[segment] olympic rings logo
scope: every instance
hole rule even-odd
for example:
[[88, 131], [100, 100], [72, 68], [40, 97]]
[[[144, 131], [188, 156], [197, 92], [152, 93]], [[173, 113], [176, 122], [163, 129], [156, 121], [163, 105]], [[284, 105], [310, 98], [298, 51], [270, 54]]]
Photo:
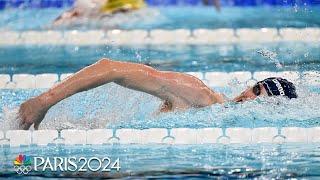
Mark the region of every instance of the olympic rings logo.
[[21, 175], [22, 174], [26, 175], [27, 174], [32, 170], [32, 167], [31, 166], [27, 166], [22, 165], [18, 166], [14, 166], [15, 171], [19, 174]]

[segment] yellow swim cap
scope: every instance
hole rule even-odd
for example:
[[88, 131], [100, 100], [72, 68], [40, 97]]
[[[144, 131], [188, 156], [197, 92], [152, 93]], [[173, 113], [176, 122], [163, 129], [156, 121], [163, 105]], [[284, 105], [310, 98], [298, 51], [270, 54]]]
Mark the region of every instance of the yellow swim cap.
[[101, 7], [101, 11], [104, 13], [112, 13], [123, 10], [134, 10], [142, 8], [146, 6], [146, 5], [144, 2], [144, 0], [109, 0]]

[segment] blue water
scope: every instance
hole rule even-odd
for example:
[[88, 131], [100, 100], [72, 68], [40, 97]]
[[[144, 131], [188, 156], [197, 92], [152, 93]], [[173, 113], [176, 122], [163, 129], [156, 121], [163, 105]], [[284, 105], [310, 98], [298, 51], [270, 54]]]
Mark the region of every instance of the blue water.
[[[29, 146], [14, 148], [0, 147], [0, 177], [23, 178], [15, 173], [12, 168], [12, 162], [18, 154], [34, 156], [90, 157], [94, 156], [103, 157], [120, 158], [122, 170], [118, 173], [104, 174], [71, 174], [40, 173], [33, 172], [25, 178], [34, 179], [48, 177], [113, 177], [118, 178], [130, 176], [139, 179], [143, 176], [153, 178], [191, 178], [195, 179], [208, 178], [290, 178], [320, 178], [320, 144], [295, 144], [223, 145], [135, 145], [67, 146], [53, 145], [45, 147]], [[192, 128], [215, 127], [223, 128], [230, 127], [316, 127], [320, 125], [320, 86], [310, 86], [301, 81], [297, 85], [299, 98], [292, 100], [277, 98], [262, 98], [240, 104], [213, 105], [205, 108], [155, 115], [161, 103], [159, 99], [146, 94], [123, 88], [114, 84], [109, 84], [71, 97], [59, 103], [50, 110], [39, 129], [53, 129], [76, 128], [81, 129], [104, 128], [172, 128], [187, 127]], [[319, 70], [319, 43], [285, 42], [262, 44], [255, 43], [200, 46], [181, 45], [177, 46], [27, 46], [16, 46], [0, 47], [0, 74], [32, 73], [65, 73], [74, 72], [97, 61], [100, 57], [108, 57], [125, 61], [148, 63], [161, 70], [171, 70], [183, 72], [192, 71], [200, 72], [217, 71], [231, 72], [236, 71], [298, 71]], [[140, 29], [163, 28], [167, 29], [184, 28], [291, 27], [319, 27], [319, 7], [298, 6], [294, 7], [226, 8], [219, 14], [211, 8], [198, 7], [149, 9], [131, 14], [126, 18], [120, 15], [105, 20], [103, 25], [95, 22], [84, 22], [64, 28], [93, 29], [100, 27], [109, 27], [127, 29]], [[52, 29], [50, 22], [64, 10], [62, 9], [8, 9], [0, 12], [0, 30], [9, 30]], [[43, 92], [43, 89], [27, 90], [8, 90], [0, 89], [0, 130], [16, 129], [15, 116], [20, 103]], [[246, 88], [244, 84], [234, 83], [222, 88], [211, 87], [231, 98]], [[277, 69], [275, 64], [257, 53], [260, 49], [267, 49], [277, 54], [276, 59], [283, 65], [283, 69]]]
[[195, 6], [197, 7], [171, 7], [149, 8], [127, 14], [120, 14], [102, 19], [86, 21], [78, 21], [62, 27], [55, 27], [51, 25], [52, 21], [62, 13], [67, 8], [61, 9], [7, 9], [0, 12], [0, 29], [11, 30], [24, 30], [55, 29], [71, 29], [75, 28], [80, 29], [90, 29], [103, 28], [108, 29], [112, 28], [129, 29], [154, 29], [156, 28], [167, 29], [188, 28], [186, 29], [207, 28], [250, 28], [273, 27], [277, 28], [284, 27], [295, 27], [299, 28], [312, 27], [319, 27], [320, 23], [320, 10], [318, 5], [313, 7], [300, 5], [299, 6], [279, 7], [225, 7], [219, 14], [211, 7]]
[[[167, 70], [185, 72], [201, 72], [222, 71], [226, 72], [243, 71], [300, 71], [319, 70], [320, 60], [319, 43], [287, 42], [260, 44], [256, 43], [212, 45], [205, 46], [201, 45], [153, 46], [34, 46], [12, 46], [0, 48], [0, 60], [1, 66], [0, 73], [8, 74], [27, 73], [33, 74], [46, 73], [72, 73], [95, 62], [102, 57], [107, 57], [120, 60], [141, 63], [147, 63], [160, 70]], [[265, 100], [248, 102], [240, 105], [230, 105], [226, 108], [220, 105], [216, 105], [198, 110], [194, 109], [184, 112], [169, 113], [158, 116], [154, 115], [162, 101], [149, 95], [125, 89], [113, 84], [108, 84], [90, 91], [81, 93], [65, 100], [50, 110], [44, 122], [44, 128], [60, 128], [69, 123], [69, 126], [79, 128], [92, 128], [96, 127], [103, 128], [162, 128], [185, 127], [197, 128], [206, 127], [261, 127], [270, 126], [277, 127], [290, 126], [309, 127], [318, 126], [320, 122], [320, 113], [318, 109], [320, 100], [319, 87], [310, 87], [301, 81], [298, 86], [301, 95], [299, 99], [278, 104], [277, 101], [271, 102]], [[20, 103], [40, 93], [44, 90], [0, 90], [0, 106], [2, 110], [2, 118], [10, 116], [11, 111], [6, 112], [5, 109], [13, 109], [18, 107]], [[236, 84], [221, 88], [213, 88], [224, 93], [230, 98], [234, 97], [247, 87], [243, 84]], [[257, 51], [263, 49], [268, 49], [276, 54], [275, 58], [284, 66], [280, 69], [276, 68], [276, 64], [269, 59], [261, 56]], [[263, 107], [270, 103], [267, 109]]]
[[[0, 177], [41, 179], [47, 177], [63, 177], [76, 178], [80, 176], [91, 178], [91, 174], [55, 173], [50, 172], [42, 173], [33, 172], [28, 176], [19, 176], [12, 170], [12, 161], [20, 153], [32, 156], [90, 157], [94, 156], [103, 157], [120, 158], [122, 168], [120, 172], [107, 174], [95, 173], [95, 177], [136, 178], [148, 177], [153, 178], [257, 178], [318, 178], [320, 174], [319, 143], [313, 144], [293, 144], [273, 145], [269, 144], [249, 145], [192, 145], [187, 146], [169, 145], [138, 145], [64, 146], [54, 145], [45, 147], [29, 146], [17, 148], [0, 147]], [[216, 127], [222, 128], [233, 127], [247, 127], [251, 128], [260, 127], [318, 127], [320, 123], [320, 90], [318, 86], [309, 86], [301, 82], [297, 84], [299, 98], [292, 100], [274, 98], [264, 98], [240, 104], [213, 105], [205, 108], [155, 115], [161, 103], [159, 99], [146, 94], [123, 88], [114, 84], [108, 84], [92, 90], [78, 94], [60, 102], [50, 110], [41, 125], [39, 129], [57, 129], [74, 128], [81, 129], [104, 128], [177, 128], [184, 127], [193, 128]], [[164, 70], [191, 71], [224, 71], [228, 72], [237, 71], [258, 71], [267, 70], [272, 71], [295, 70], [299, 71], [314, 70], [319, 70], [319, 43], [296, 43], [255, 44], [257, 43], [207, 46], [139, 46], [132, 47], [98, 46], [87, 47], [63, 46], [40, 47], [36, 46], [13, 46], [0, 48], [1, 73], [44, 73], [48, 72], [57, 73], [74, 72], [104, 56], [136, 62], [150, 63], [157, 68]], [[0, 89], [0, 124], [1, 130], [15, 129], [17, 122], [15, 118], [20, 103], [45, 91], [41, 89], [31, 90], [8, 90]], [[236, 83], [220, 88], [212, 87], [217, 91], [225, 93], [230, 99], [245, 89], [245, 85]], [[285, 66], [281, 69], [277, 69], [275, 64], [267, 59], [260, 56], [256, 51], [262, 49], [267, 49], [277, 54], [276, 58]]]
[[[162, 70], [168, 70], [186, 72], [194, 72], [222, 71], [226, 72], [239, 71], [295, 71], [320, 70], [320, 43], [286, 42], [278, 42], [276, 43], [253, 43], [210, 45], [165, 45], [157, 46], [153, 45], [137, 46], [16, 46], [0, 47], [0, 73], [5, 74], [30, 73], [30, 74], [49, 73], [66, 73], [75, 72], [82, 68], [95, 62], [103, 57], [106, 57], [118, 60], [142, 63], [147, 63], [156, 68]], [[274, 52], [278, 61], [283, 65], [283, 69], [275, 69], [275, 64], [267, 58], [261, 56], [257, 51], [265, 49]]]
[[[221, 178], [225, 179], [230, 178], [264, 178], [268, 179], [275, 178], [279, 179], [288, 178], [316, 178], [320, 176], [320, 153], [320, 146], [316, 144], [299, 144], [277, 145], [259, 144], [261, 145], [185, 145], [181, 146], [159, 145], [148, 146], [134, 145], [123, 145], [85, 146], [78, 147], [66, 146], [48, 146], [41, 149], [35, 146], [22, 148], [0, 148], [1, 172], [0, 176], [5, 177], [24, 177], [32, 179], [48, 177], [67, 177], [71, 178], [88, 177], [105, 177], [124, 178], [130, 176], [139, 180], [142, 176], [152, 178], [190, 178], [196, 179], [211, 178]], [[101, 157], [109, 157], [112, 159], [120, 158], [120, 162], [121, 168], [120, 172], [104, 173], [54, 173], [50, 172], [42, 173], [32, 171], [28, 176], [17, 175], [12, 168], [12, 162], [15, 158], [20, 153], [30, 156], [37, 156], [52, 157], [56, 156], [65, 157], [90, 157], [94, 156]]]

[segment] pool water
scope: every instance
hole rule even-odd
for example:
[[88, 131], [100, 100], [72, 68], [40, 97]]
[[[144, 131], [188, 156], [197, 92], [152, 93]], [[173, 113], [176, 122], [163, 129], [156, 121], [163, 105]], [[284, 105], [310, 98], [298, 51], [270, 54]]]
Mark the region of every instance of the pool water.
[[[197, 72], [220, 71], [224, 72], [243, 71], [296, 71], [319, 70], [320, 62], [320, 43], [298, 42], [278, 42], [274, 43], [245, 43], [231, 44], [209, 45], [147, 45], [125, 46], [114, 46], [110, 45], [102, 46], [73, 46], [69, 45], [45, 46], [32, 46], [28, 45], [14, 46], [0, 46], [0, 74], [9, 74], [28, 73], [32, 74], [49, 73], [58, 73], [56, 74], [75, 72], [82, 68], [95, 62], [103, 57], [124, 61], [143, 63], [147, 63], [160, 70], [167, 70], [185, 72]], [[275, 69], [275, 62], [262, 56], [257, 52], [261, 50], [267, 50], [275, 53], [275, 59], [283, 65], [281, 69]]]
[[210, 29], [219, 28], [253, 28], [272, 27], [276, 28], [285, 27], [294, 27], [298, 28], [313, 27], [318, 27], [320, 24], [320, 6], [305, 6], [274, 7], [263, 6], [257, 7], [224, 7], [220, 13], [216, 12], [213, 7], [208, 7], [198, 6], [192, 7], [184, 6], [152, 8], [148, 8], [143, 10], [130, 13], [125, 15], [121, 14], [96, 20], [89, 20], [83, 19], [66, 26], [54, 27], [52, 23], [54, 19], [67, 9], [10, 9], [6, 9], [0, 12], [0, 29], [11, 30], [31, 30], [56, 29], [72, 29], [76, 28], [81, 30], [102, 28], [107, 29], [113, 28], [126, 29], [175, 29], [184, 28], [189, 29], [206, 28]]
[[[82, 177], [111, 178], [131, 178], [135, 179], [146, 178], [190, 178], [194, 179], [213, 178], [231, 179], [242, 178], [250, 179], [255, 178], [263, 179], [304, 178], [312, 178], [317, 179], [320, 175], [320, 148], [319, 144], [297, 144], [275, 145], [268, 144], [250, 145], [218, 145], [155, 145], [151, 146], [139, 145], [130, 145], [78, 146], [48, 146], [41, 149], [37, 146], [21, 148], [1, 148], [1, 173], [2, 177], [12, 177], [30, 179], [42, 178], [46, 177], [57, 178], [65, 177], [74, 178]], [[121, 168], [120, 172], [103, 173], [78, 173], [64, 172], [60, 173], [48, 172], [42, 173], [31, 171], [28, 176], [18, 175], [13, 171], [11, 163], [20, 152], [29, 156], [70, 157], [107, 157], [114, 159], [119, 158]]]
[[[3, 145], [0, 149], [0, 177], [35, 179], [47, 177], [59, 178], [64, 177], [75, 178], [82, 177], [92, 177], [92, 174], [53, 173], [49, 172], [41, 173], [31, 172], [30, 176], [19, 176], [12, 170], [12, 162], [18, 154], [24, 154], [29, 156], [100, 157], [120, 158], [122, 172], [105, 174], [94, 173], [94, 177], [117, 178], [140, 178], [144, 177], [155, 178], [220, 178], [225, 179], [248, 178], [275, 179], [292, 178], [320, 178], [320, 143], [300, 143], [268, 144], [257, 144], [163, 145], [122, 145], [118, 144], [94, 146], [86, 145], [81, 146], [61, 145], [9, 147]], [[111, 84], [101, 86], [92, 90], [80, 93], [60, 102], [50, 110], [39, 129], [83, 129], [110, 128], [114, 129], [127, 128], [143, 129], [150, 128], [199, 128], [214, 127], [223, 128], [243, 127], [247, 128], [266, 127], [274, 127], [279, 129], [283, 127], [318, 127], [320, 123], [320, 86], [310, 85], [302, 79], [296, 82], [299, 98], [291, 100], [279, 98], [263, 98], [239, 104], [230, 103], [198, 109], [192, 109], [156, 115], [161, 102], [158, 98]], [[320, 57], [319, 50], [320, 42], [278, 42], [276, 43], [248, 43], [209, 45], [161, 45], [117, 46], [113, 45], [103, 46], [73, 46], [69, 45], [47, 46], [0, 46], [0, 74], [12, 74], [72, 73], [95, 62], [103, 56], [124, 61], [147, 63], [160, 70], [170, 70], [182, 72], [223, 72], [246, 71], [252, 72], [265, 71], [319, 71]], [[66, 9], [7, 9], [0, 12], [0, 30], [23, 30], [71, 29], [76, 28], [81, 30], [101, 28], [139, 29], [216, 28], [229, 28], [294, 27], [299, 28], [320, 26], [319, 7], [296, 6], [294, 7], [261, 7], [249, 8], [227, 7], [219, 14], [211, 7], [172, 7], [152, 8], [128, 14], [129, 18], [119, 14], [113, 17], [107, 17], [102, 23], [82, 21], [65, 27], [52, 27], [50, 22]], [[0, 89], [0, 130], [4, 131], [17, 128], [16, 114], [20, 103], [46, 90], [44, 89]], [[231, 99], [245, 89], [247, 85], [233, 82], [224, 87], [211, 87], [217, 91], [224, 93]], [[266, 50], [274, 52], [276, 61], [261, 56], [257, 51]], [[282, 64], [281, 68], [277, 67], [277, 63]]]
[[[19, 154], [34, 156], [90, 157], [94, 156], [103, 157], [120, 158], [121, 172], [105, 173], [95, 173], [94, 176], [112, 178], [140, 178], [144, 177], [155, 178], [267, 178], [316, 178], [320, 176], [319, 143], [288, 143], [284, 144], [238, 144], [224, 145], [220, 144], [204, 145], [111, 145], [89, 146], [52, 145], [43, 147], [33, 146], [14, 147], [0, 147], [1, 177], [38, 178], [51, 177], [55, 178], [62, 177], [76, 178], [80, 176], [90, 178], [90, 174], [57, 173], [47, 172], [42, 174], [33, 171], [27, 176], [17, 175], [12, 168], [12, 161]], [[92, 90], [78, 94], [60, 102], [50, 110], [39, 129], [60, 129], [131, 128], [141, 129], [150, 128], [195, 128], [216, 127], [220, 128], [239, 127], [251, 128], [262, 127], [300, 127], [307, 128], [320, 126], [320, 94], [319, 86], [311, 86], [300, 81], [297, 85], [299, 98], [292, 100], [273, 98], [264, 98], [239, 104], [213, 105], [205, 108], [155, 115], [161, 103], [159, 99], [146, 94], [126, 89], [114, 84], [108, 84]], [[254, 43], [246, 44], [232, 44], [205, 46], [191, 46], [187, 45], [173, 46], [95, 46], [91, 47], [81, 46], [9, 46], [0, 48], [1, 73], [7, 74], [28, 73], [34, 74], [43, 73], [68, 73], [73, 72], [96, 61], [100, 57], [104, 56], [136, 62], [149, 63], [161, 70], [174, 70], [183, 72], [198, 71], [202, 72], [219, 71], [231, 72], [238, 71], [295, 71], [302, 72], [310, 70], [319, 70], [319, 43], [283, 42], [279, 43], [258, 44]], [[0, 124], [1, 130], [17, 129], [16, 113], [20, 103], [41, 93], [45, 89], [0, 89]], [[231, 98], [240, 93], [247, 86], [235, 82], [225, 87], [212, 87], [217, 91], [222, 92]], [[262, 49], [267, 49], [277, 54], [277, 58], [284, 68], [277, 69], [275, 63], [256, 52]]]
[[[196, 128], [217, 127], [221, 128], [230, 127], [243, 127], [247, 128], [268, 127], [314, 127], [320, 125], [320, 113], [318, 110], [320, 100], [319, 89], [315, 89], [311, 90], [307, 89], [299, 90], [301, 95], [299, 99], [289, 101], [285, 99], [280, 101], [279, 98], [271, 99], [261, 99], [241, 104], [215, 105], [206, 108], [198, 109], [191, 109], [186, 111], [169, 113], [159, 115], [155, 115], [161, 103], [159, 99], [143, 93], [139, 93], [132, 90], [128, 90], [113, 84], [109, 84], [90, 91], [81, 93], [71, 97], [59, 103], [50, 110], [40, 126], [41, 129], [59, 129], [72, 128], [83, 129], [106, 128], [134, 128], [138, 129], [153, 128]], [[40, 90], [0, 90], [1, 100], [0, 106], [2, 110], [0, 117], [1, 130], [13, 129], [18, 126], [15, 117], [16, 109], [20, 103], [40, 93]], [[216, 90], [224, 93], [230, 98], [234, 97], [242, 91], [245, 87], [238, 85], [232, 88], [213, 88]]]
[[[167, 70], [185, 72], [213, 72], [218, 71], [223, 72], [246, 71], [252, 72], [263, 71], [293, 71], [302, 72], [314, 70], [319, 70], [320, 60], [319, 43], [289, 42], [281, 42], [277, 43], [250, 43], [211, 45], [174, 45], [121, 46], [9, 46], [0, 48], [0, 61], [2, 65], [0, 73], [5, 74], [11, 74], [26, 73], [30, 74], [51, 73], [61, 74], [66, 73], [73, 73], [86, 66], [96, 62], [99, 58], [104, 57], [140, 63], [148, 63], [160, 70]], [[81, 128], [163, 128], [186, 127], [194, 128], [209, 127], [260, 127], [269, 126], [276, 127], [289, 126], [310, 127], [320, 125], [320, 113], [318, 109], [320, 100], [319, 90], [318, 86], [310, 86], [301, 80], [297, 85], [300, 98], [279, 104], [277, 98], [271, 100], [263, 99], [238, 105], [231, 104], [226, 107], [216, 105], [198, 110], [193, 109], [185, 112], [177, 112], [165, 114], [159, 116], [155, 115], [161, 103], [159, 99], [146, 94], [126, 89], [114, 84], [105, 85], [90, 91], [78, 94], [61, 102], [50, 110], [44, 122], [44, 128], [59, 128], [66, 126]], [[41, 89], [29, 90], [13, 89], [9, 90], [1, 89], [0, 94], [0, 104], [1, 110], [0, 119], [9, 119], [14, 112], [12, 109], [18, 108], [19, 104], [31, 97], [36, 96], [45, 90]], [[234, 82], [225, 87], [212, 87], [217, 91], [225, 93], [229, 98], [233, 98], [246, 88], [245, 84]], [[275, 63], [269, 59], [260, 55], [257, 50], [266, 49], [276, 54], [275, 59], [282, 64], [282, 68], [277, 68]], [[11, 128], [4, 125], [2, 127]]]

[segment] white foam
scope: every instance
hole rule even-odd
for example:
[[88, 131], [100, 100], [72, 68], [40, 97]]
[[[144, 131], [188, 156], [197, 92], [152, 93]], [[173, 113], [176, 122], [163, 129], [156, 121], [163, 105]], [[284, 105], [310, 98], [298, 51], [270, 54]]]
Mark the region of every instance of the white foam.
[[240, 83], [245, 83], [251, 79], [252, 79], [252, 75], [251, 72], [244, 71], [240, 71], [238, 72], [233, 72], [229, 73], [230, 78], [231, 80], [235, 80]]
[[310, 85], [314, 85], [315, 86], [320, 85], [320, 72], [318, 71], [307, 71], [303, 73], [303, 80], [306, 84]]
[[295, 71], [290, 71], [274, 72], [262, 71], [260, 72], [255, 72], [253, 76], [256, 80], [260, 81], [266, 78], [273, 77], [281, 77], [293, 82], [297, 82], [300, 77], [299, 73]]
[[14, 109], [7, 107], [3, 107], [3, 111], [2, 118], [0, 121], [0, 129], [5, 131], [8, 130], [14, 130], [19, 129], [19, 123], [18, 112], [19, 108], [14, 108]]
[[259, 72], [254, 72], [253, 77], [255, 80], [260, 81], [270, 77], [277, 77], [277, 73], [275, 72], [261, 71]]
[[297, 82], [298, 82], [298, 80], [300, 77], [299, 73], [295, 71], [285, 71], [281, 72], [277, 72], [277, 76], [280, 77], [284, 78], [294, 83]]

